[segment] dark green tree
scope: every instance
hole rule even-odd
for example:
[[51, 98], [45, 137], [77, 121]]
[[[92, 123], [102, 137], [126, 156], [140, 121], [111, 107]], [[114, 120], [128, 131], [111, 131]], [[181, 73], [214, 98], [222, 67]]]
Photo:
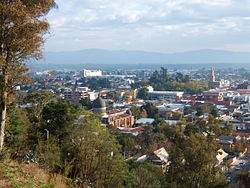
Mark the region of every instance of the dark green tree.
[[126, 156], [130, 157], [131, 153], [132, 155], [135, 150], [135, 145], [136, 145], [135, 141], [133, 137], [133, 135], [129, 134], [119, 134], [117, 137], [118, 142], [121, 146], [122, 151], [124, 154], [124, 156]]
[[83, 98], [80, 100], [80, 104], [88, 110], [92, 109], [93, 105], [92, 101], [88, 98]]
[[164, 180], [164, 174], [161, 168], [158, 168], [152, 164], [148, 163], [144, 164], [140, 164], [136, 167], [132, 169], [130, 173], [132, 173], [134, 177], [133, 182], [134, 185], [130, 187], [137, 188], [163, 188], [165, 183]]
[[147, 100], [148, 98], [148, 89], [146, 88], [143, 88], [139, 89], [137, 96], [137, 98]]
[[46, 133], [45, 130], [49, 131], [49, 134], [56, 137], [61, 141], [69, 135], [71, 131], [72, 127], [76, 121], [79, 115], [74, 107], [68, 103], [58, 102], [51, 102], [45, 107], [44, 108], [42, 114], [42, 125], [40, 131]]
[[155, 118], [159, 117], [158, 110], [152, 103], [145, 103], [147, 104], [141, 107], [144, 109], [145, 109], [149, 118]]
[[224, 188], [229, 187], [222, 172], [220, 168], [216, 166], [217, 161], [216, 160], [217, 151], [219, 148], [216, 140], [211, 138], [207, 137], [200, 133], [195, 133], [187, 137], [180, 139], [176, 143], [176, 147], [170, 155], [171, 164], [169, 170], [167, 174], [167, 179], [170, 185], [174, 185], [177, 187], [202, 188], [212, 188], [219, 187]]
[[24, 109], [19, 108], [13, 103], [8, 109], [8, 117], [6, 131], [6, 145], [12, 152], [17, 151], [23, 151], [27, 149], [27, 144], [28, 128], [30, 125], [30, 123], [26, 113]]

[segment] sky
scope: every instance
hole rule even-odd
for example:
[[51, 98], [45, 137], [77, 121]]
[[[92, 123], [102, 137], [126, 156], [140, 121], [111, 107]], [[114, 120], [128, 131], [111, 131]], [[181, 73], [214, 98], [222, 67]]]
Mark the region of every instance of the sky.
[[236, 51], [250, 51], [250, 0], [56, 0], [58, 8], [51, 11], [47, 18], [51, 26], [50, 33], [46, 40], [45, 51], [69, 51], [93, 48], [112, 50], [137, 50], [170, 53], [194, 50], [207, 49], [218, 49]]

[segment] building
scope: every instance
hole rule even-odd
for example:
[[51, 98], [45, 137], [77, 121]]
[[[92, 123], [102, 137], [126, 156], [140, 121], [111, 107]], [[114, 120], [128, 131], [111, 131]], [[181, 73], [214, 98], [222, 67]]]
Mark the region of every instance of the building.
[[114, 110], [109, 110], [105, 116], [103, 116], [103, 123], [109, 125], [107, 126], [118, 127], [131, 128], [135, 123], [135, 118], [132, 114], [130, 110], [122, 109], [112, 109]]
[[93, 103], [93, 107], [92, 111], [101, 115], [102, 117], [102, 123], [107, 126], [118, 127], [131, 128], [135, 123], [135, 118], [132, 114], [130, 110], [124, 109], [120, 109], [106, 110], [106, 104], [104, 100], [100, 97], [98, 97]]
[[231, 136], [221, 136], [218, 138], [217, 139], [218, 144], [221, 146], [224, 151], [228, 153], [229, 152], [231, 152], [234, 144], [234, 141], [235, 137], [230, 135]]
[[151, 100], [157, 100], [155, 99], [162, 100], [177, 100], [182, 98], [184, 93], [185, 92], [171, 91], [151, 91], [153, 92], [148, 92], [148, 95]]
[[73, 104], [79, 104], [80, 100], [84, 98], [88, 98], [92, 101], [96, 99], [97, 97], [97, 93], [93, 92], [90, 92], [89, 88], [87, 87], [76, 87], [78, 88], [70, 89], [66, 89], [63, 94], [63, 98]]
[[153, 152], [146, 155], [144, 155], [136, 159], [138, 160], [135, 161], [142, 163], [147, 162], [147, 161], [153, 163], [156, 167], [160, 168], [165, 172], [167, 171], [170, 164], [171, 163], [169, 159], [169, 154], [166, 150], [166, 149], [162, 147], [162, 148], [159, 149]]
[[220, 165], [224, 162], [223, 161], [229, 154], [224, 151], [223, 149], [219, 149], [217, 152], [216, 158], [217, 160], [217, 164]]
[[224, 96], [225, 91], [223, 90], [219, 90], [211, 89], [213, 90], [205, 91], [203, 93], [204, 99], [207, 101], [222, 101], [225, 99], [223, 98]]
[[148, 91], [148, 95], [149, 99], [154, 100], [167, 100], [174, 101], [182, 98], [184, 93], [185, 92], [175, 91], [154, 91], [154, 88], [151, 86], [149, 86], [147, 87]]
[[210, 74], [209, 81], [209, 87], [212, 88], [221, 88], [222, 86], [221, 82], [220, 81], [216, 81], [216, 78], [215, 71], [212, 67]]
[[106, 115], [106, 104], [104, 100], [100, 97], [97, 98], [97, 99], [93, 101], [93, 107], [92, 111], [95, 113], [100, 114], [103, 116]]
[[250, 90], [250, 86], [249, 82], [245, 82], [243, 83], [239, 85], [238, 84], [238, 89], [241, 89]]
[[136, 121], [136, 125], [145, 126], [151, 125], [151, 124], [156, 120], [152, 118], [141, 118]]
[[80, 77], [84, 78], [91, 77], [98, 77], [102, 76], [102, 71], [100, 70], [88, 70], [84, 69], [84, 70], [80, 72]]

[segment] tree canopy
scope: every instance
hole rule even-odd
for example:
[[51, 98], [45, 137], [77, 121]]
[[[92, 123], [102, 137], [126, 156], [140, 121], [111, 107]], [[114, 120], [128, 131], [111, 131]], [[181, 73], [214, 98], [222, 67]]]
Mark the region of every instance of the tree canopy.
[[41, 48], [44, 42], [44, 36], [48, 31], [49, 25], [44, 16], [55, 6], [54, 0], [43, 0], [39, 1], [35, 0], [2, 0], [0, 3], [0, 84], [1, 88], [0, 95], [0, 103], [1, 108], [0, 115], [0, 151], [3, 147], [5, 126], [7, 111], [8, 95], [12, 92], [15, 85], [24, 81], [28, 78], [23, 74], [28, 70], [26, 66], [25, 62], [31, 59], [37, 59], [41, 58]]
[[[203, 81], [196, 80], [192, 80], [189, 75], [184, 75], [181, 73], [177, 72], [177, 73], [172, 75], [168, 73], [168, 70], [162, 67], [161, 67], [160, 71], [155, 71], [152, 75], [148, 81], [143, 80], [143, 81], [138, 82], [132, 86], [143, 87], [147, 85], [151, 85], [155, 90], [161, 91], [165, 90], [170, 91], [183, 91], [186, 93], [191, 94], [195, 94], [200, 93], [208, 89], [208, 83]], [[144, 90], [142, 89], [139, 94], [139, 98], [147, 98], [147, 93], [145, 89]]]

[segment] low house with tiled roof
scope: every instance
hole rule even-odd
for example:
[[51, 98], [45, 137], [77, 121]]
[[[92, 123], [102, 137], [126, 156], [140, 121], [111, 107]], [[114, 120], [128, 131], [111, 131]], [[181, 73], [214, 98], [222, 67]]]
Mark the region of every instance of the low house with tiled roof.
[[156, 150], [150, 154], [146, 155], [144, 155], [138, 158], [137, 161], [138, 162], [145, 162], [147, 161], [152, 163], [157, 167], [161, 168], [164, 171], [166, 171], [168, 168], [170, 164], [169, 158], [169, 154], [168, 153], [164, 147], [161, 148], [157, 150]]

